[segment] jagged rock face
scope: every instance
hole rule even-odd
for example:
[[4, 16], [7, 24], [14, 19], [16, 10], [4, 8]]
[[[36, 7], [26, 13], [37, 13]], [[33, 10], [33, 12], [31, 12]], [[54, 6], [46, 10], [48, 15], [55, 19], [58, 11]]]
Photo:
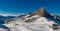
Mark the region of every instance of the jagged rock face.
[[38, 14], [42, 16], [44, 16], [44, 10], [45, 9], [41, 8], [42, 9], [34, 13], [34, 15], [38, 15]]
[[41, 8], [41, 9], [34, 14], [34, 15], [38, 15], [45, 16], [46, 11], [43, 9], [45, 8]]
[[43, 8], [40, 9], [40, 10], [33, 14], [36, 15], [41, 15], [43, 17], [53, 17]]

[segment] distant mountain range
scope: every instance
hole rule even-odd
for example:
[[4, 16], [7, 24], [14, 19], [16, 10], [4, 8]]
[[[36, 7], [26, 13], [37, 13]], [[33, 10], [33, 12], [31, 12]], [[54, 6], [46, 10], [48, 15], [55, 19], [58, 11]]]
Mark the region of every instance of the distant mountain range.
[[13, 18], [16, 18], [16, 16], [4, 16], [0, 15], [0, 24], [6, 23], [4, 22], [8, 20], [9, 20]]

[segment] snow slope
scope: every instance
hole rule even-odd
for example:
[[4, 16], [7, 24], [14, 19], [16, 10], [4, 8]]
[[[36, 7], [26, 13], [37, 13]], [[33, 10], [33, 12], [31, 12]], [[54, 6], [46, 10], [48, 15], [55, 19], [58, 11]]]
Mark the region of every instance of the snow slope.
[[[59, 31], [60, 29], [57, 30], [54, 30], [48, 26], [52, 26], [52, 24], [56, 23], [54, 21], [50, 21], [47, 18], [44, 17], [41, 17], [41, 16], [33, 16], [28, 18], [26, 17], [25, 20], [23, 22], [20, 21], [20, 19], [18, 19], [18, 21], [16, 20], [16, 21], [12, 21], [7, 23], [7, 24], [2, 24], [9, 28], [9, 30], [8, 29], [4, 29], [2, 28], [2, 29], [0, 28], [0, 31]], [[25, 22], [25, 21], [29, 21], [32, 20], [33, 22], [31, 22], [29, 23], [29, 22]], [[34, 18], [34, 19], [33, 18]], [[32, 19], [33, 19], [33, 20]]]

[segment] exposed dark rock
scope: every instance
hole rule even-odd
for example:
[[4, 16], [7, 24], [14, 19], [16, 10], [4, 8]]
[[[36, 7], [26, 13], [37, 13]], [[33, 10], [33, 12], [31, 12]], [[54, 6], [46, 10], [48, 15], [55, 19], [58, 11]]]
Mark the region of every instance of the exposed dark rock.
[[59, 26], [60, 25], [54, 24], [52, 24], [52, 28], [51, 26], [48, 27], [50, 27], [55, 30], [59, 29], [58, 25]]

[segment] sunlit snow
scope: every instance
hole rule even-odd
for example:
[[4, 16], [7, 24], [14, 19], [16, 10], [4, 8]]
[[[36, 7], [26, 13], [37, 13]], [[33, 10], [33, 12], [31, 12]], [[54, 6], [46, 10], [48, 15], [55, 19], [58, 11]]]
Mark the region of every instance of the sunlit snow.
[[[18, 19], [16, 21], [12, 21], [7, 23], [7, 24], [2, 24], [10, 29], [6, 29], [7, 28], [3, 29], [3, 28], [0, 28], [0, 31], [60, 31], [60, 29], [57, 30], [54, 30], [48, 26], [52, 26], [52, 24], [56, 23], [54, 21], [48, 21], [48, 19], [44, 17], [41, 17], [41, 16], [32, 16], [32, 17], [29, 17], [29, 18], [25, 17], [25, 20], [23, 21], [23, 19]], [[29, 22], [25, 22], [25, 21], [29, 21], [29, 19], [32, 20], [33, 22], [31, 22], [29, 23]], [[22, 20], [20, 21], [20, 20]], [[34, 18], [34, 19], [33, 18]], [[32, 19], [33, 19], [33, 20]], [[34, 20], [34, 21], [33, 21]], [[21, 21], [22, 21], [22, 22]]]

